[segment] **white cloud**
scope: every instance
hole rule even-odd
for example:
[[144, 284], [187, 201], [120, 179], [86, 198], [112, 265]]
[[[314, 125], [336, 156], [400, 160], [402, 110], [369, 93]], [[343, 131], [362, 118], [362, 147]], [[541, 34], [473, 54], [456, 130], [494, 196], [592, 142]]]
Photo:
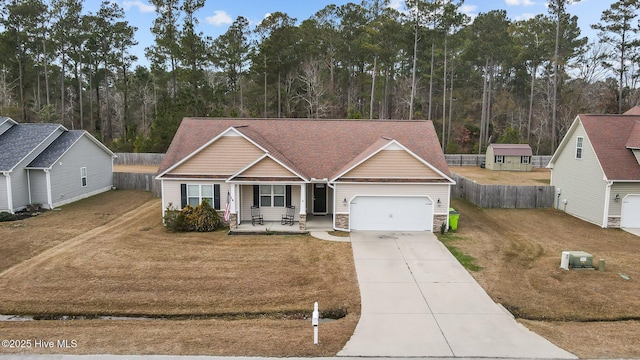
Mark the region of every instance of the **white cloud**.
[[142, 13], [147, 13], [154, 12], [156, 11], [156, 7], [152, 5], [149, 5], [139, 0], [136, 0], [132, 1], [123, 1], [123, 9], [128, 12], [131, 8], [136, 7]]
[[531, 0], [505, 0], [505, 3], [509, 6], [531, 6], [537, 4]]
[[388, 6], [389, 7], [394, 9], [400, 11], [403, 6], [403, 0], [391, 0]]
[[232, 24], [233, 20], [232, 19], [225, 11], [221, 10], [215, 10], [213, 16], [210, 16], [206, 17], [206, 22], [209, 24], [216, 26], [227, 25]]
[[514, 20], [517, 21], [528, 20], [533, 18], [537, 15], [533, 13], [524, 13], [520, 15], [515, 17]]

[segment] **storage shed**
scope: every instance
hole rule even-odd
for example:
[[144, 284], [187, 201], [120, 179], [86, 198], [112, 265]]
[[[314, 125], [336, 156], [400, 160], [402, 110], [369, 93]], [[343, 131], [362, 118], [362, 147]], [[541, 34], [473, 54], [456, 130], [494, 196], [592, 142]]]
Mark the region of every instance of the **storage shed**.
[[532, 155], [532, 150], [530, 146], [526, 144], [490, 144], [486, 152], [485, 166], [488, 169], [500, 171], [531, 171], [532, 167], [531, 161]]

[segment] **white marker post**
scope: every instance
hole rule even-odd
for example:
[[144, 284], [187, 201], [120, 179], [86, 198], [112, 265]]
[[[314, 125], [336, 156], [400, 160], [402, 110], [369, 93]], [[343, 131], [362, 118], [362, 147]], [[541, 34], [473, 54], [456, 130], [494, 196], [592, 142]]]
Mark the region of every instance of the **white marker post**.
[[312, 324], [314, 328], [314, 344], [318, 345], [318, 329], [319, 319], [318, 302], [314, 302], [314, 310], [312, 314]]

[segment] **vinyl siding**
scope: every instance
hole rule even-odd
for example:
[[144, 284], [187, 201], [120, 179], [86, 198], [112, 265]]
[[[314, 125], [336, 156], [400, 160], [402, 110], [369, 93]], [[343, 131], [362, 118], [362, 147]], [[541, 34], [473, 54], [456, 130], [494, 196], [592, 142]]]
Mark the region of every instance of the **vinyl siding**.
[[[344, 205], [343, 201], [346, 197], [348, 203], [357, 195], [382, 196], [399, 196], [424, 195], [429, 196], [434, 203], [434, 215], [443, 215], [448, 214], [449, 204], [449, 184], [342, 184], [340, 183], [336, 185], [336, 201], [336, 208], [335, 213], [348, 213], [349, 209], [348, 204]], [[441, 206], [437, 205], [437, 199], [441, 199]]]
[[422, 178], [426, 179], [441, 178], [443, 177], [403, 150], [383, 150], [370, 158], [343, 176], [341, 178]]
[[27, 178], [27, 170], [24, 168], [30, 163], [56, 139], [63, 131], [62, 129], [58, 129], [32, 152], [20, 163], [15, 167], [13, 172], [11, 172], [11, 176], [13, 204], [14, 211], [22, 209], [29, 205], [29, 190]]
[[41, 204], [48, 208], [47, 186], [46, 183], [46, 173], [42, 170], [29, 170], [29, 174], [30, 182], [32, 203]]
[[231, 188], [231, 184], [221, 181], [194, 180], [192, 181], [168, 180], [163, 180], [163, 210], [172, 205], [176, 209], [181, 209], [181, 184], [194, 185], [212, 185], [216, 184], [220, 185], [220, 201], [221, 209], [224, 209], [226, 202], [226, 197]]
[[[556, 207], [574, 216], [604, 227], [603, 223], [606, 187], [607, 183], [592, 147], [581, 123], [578, 123], [574, 132], [570, 134], [566, 144], [559, 154], [552, 170], [551, 184], [561, 191], [559, 199], [556, 203]], [[582, 159], [575, 159], [576, 139], [579, 135], [583, 137]], [[563, 204], [563, 199], [567, 199], [567, 205]]]
[[0, 212], [9, 212], [8, 206], [7, 189], [7, 181], [5, 176], [1, 174], [0, 175]]
[[266, 157], [250, 168], [240, 174], [240, 176], [245, 177], [292, 177], [297, 176], [269, 157]]
[[[251, 221], [251, 207], [253, 204], [253, 185], [248, 185], [244, 186], [241, 186], [241, 221]], [[264, 221], [281, 221], [282, 217], [285, 213], [285, 207], [261, 207], [260, 212], [264, 219]], [[299, 221], [300, 197], [301, 186], [297, 183], [296, 185], [292, 185], [291, 192], [292, 197], [291, 204], [296, 207], [296, 211], [294, 220]]]
[[527, 164], [523, 164], [521, 161], [521, 156], [504, 156], [504, 163], [494, 163], [495, 157], [492, 157], [492, 163], [486, 167], [492, 170], [499, 171], [531, 171], [532, 166], [531, 163]]
[[[52, 199], [54, 207], [63, 205], [110, 189], [113, 184], [113, 174], [112, 157], [92, 141], [86, 136], [82, 136], [69, 150], [50, 170]], [[81, 187], [81, 167], [87, 167], [87, 186]]]
[[[640, 195], [640, 182], [634, 183], [623, 183], [614, 183], [611, 187], [609, 202], [609, 216], [617, 217], [621, 216], [622, 200], [628, 195], [632, 194], [636, 195]], [[616, 194], [619, 194], [620, 197], [620, 201], [615, 201]]]
[[242, 137], [236, 136], [223, 136], [169, 173], [174, 174], [220, 175], [230, 175], [235, 173], [247, 166], [264, 154], [259, 148]]

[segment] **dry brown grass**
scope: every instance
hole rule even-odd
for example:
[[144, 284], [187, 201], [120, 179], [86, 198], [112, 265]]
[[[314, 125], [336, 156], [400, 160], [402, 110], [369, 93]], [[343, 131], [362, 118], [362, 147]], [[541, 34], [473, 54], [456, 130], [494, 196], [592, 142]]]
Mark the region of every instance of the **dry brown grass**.
[[[618, 229], [603, 229], [553, 209], [481, 209], [456, 198], [452, 204], [461, 213], [458, 234], [463, 240], [455, 241], [455, 246], [478, 259], [478, 263], [484, 270], [472, 274], [494, 300], [504, 305], [528, 326], [562, 347], [582, 357], [640, 357], [640, 343], [638, 336], [640, 328], [640, 288], [637, 283], [640, 279], [640, 238]], [[593, 254], [595, 262], [602, 258], [607, 260], [607, 271], [567, 271], [559, 268], [561, 251], [582, 250]], [[631, 277], [630, 281], [623, 280], [617, 273], [623, 273]]]
[[507, 171], [495, 171], [477, 166], [454, 166], [449, 168], [451, 172], [462, 176], [468, 179], [473, 180], [481, 184], [490, 185], [496, 184], [501, 185], [548, 185], [550, 182], [550, 170], [545, 168], [533, 168], [531, 172]]
[[[61, 234], [57, 246], [42, 247], [46, 251], [5, 270], [0, 279], [0, 288], [12, 290], [0, 292], [0, 313], [40, 315], [125, 315], [162, 317], [193, 316], [201, 318], [197, 320], [111, 321], [102, 320], [42, 321], [1, 324], [5, 338], [77, 339], [79, 348], [56, 350], [65, 353], [144, 353], [291, 356], [332, 356], [343, 347], [355, 328], [360, 308], [360, 297], [349, 243], [324, 242], [307, 236], [227, 236], [225, 232], [185, 234], [171, 234], [161, 224], [159, 199], [153, 199], [140, 208], [145, 211], [129, 213], [100, 227], [66, 240]], [[323, 325], [324, 342], [320, 347], [309, 346], [310, 322], [301, 318], [310, 314], [314, 301], [318, 301], [322, 312], [350, 312], [346, 318]], [[62, 217], [49, 223], [53, 233], [64, 230], [66, 222], [83, 219], [79, 212], [71, 219]], [[43, 231], [36, 223], [22, 229], [34, 233]]]

